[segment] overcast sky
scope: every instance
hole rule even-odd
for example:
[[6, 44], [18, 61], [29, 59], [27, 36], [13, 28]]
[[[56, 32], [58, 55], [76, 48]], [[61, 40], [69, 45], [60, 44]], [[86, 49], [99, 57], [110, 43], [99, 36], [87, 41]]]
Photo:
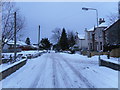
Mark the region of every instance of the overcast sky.
[[32, 43], [37, 43], [38, 35], [38, 25], [42, 26], [41, 27], [41, 38], [42, 38], [46, 37], [50, 39], [52, 34], [52, 32], [51, 31], [55, 29], [57, 27], [62, 29], [63, 27], [67, 30], [74, 30], [72, 31], [77, 32], [80, 34], [84, 34], [84, 32], [85, 28], [89, 29], [96, 25], [96, 12], [91, 10], [87, 11], [84, 11], [80, 8], [85, 7], [94, 8], [98, 10], [99, 18], [105, 18], [106, 21], [107, 16], [111, 14], [112, 13], [117, 13], [118, 7], [118, 3], [116, 2], [17, 2], [16, 5], [19, 9], [20, 7], [21, 15], [23, 15], [25, 17], [26, 21], [26, 29], [25, 27], [23, 34], [24, 32], [24, 37], [21, 39], [24, 40], [27, 38], [25, 37], [30, 37]]

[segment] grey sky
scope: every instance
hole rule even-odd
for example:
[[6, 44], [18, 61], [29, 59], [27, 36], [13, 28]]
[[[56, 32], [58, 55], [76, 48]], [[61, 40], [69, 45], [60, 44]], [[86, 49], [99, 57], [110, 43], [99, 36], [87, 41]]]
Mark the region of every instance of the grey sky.
[[89, 29], [95, 25], [96, 25], [96, 15], [95, 11], [84, 11], [80, 8], [85, 7], [95, 8], [98, 10], [99, 16], [106, 19], [107, 15], [108, 15], [111, 13], [117, 13], [117, 2], [73, 2], [75, 3], [71, 2], [18, 2], [16, 3], [17, 5], [15, 6], [19, 7], [22, 15], [25, 16], [26, 20], [26, 27], [23, 33], [24, 33], [24, 37], [23, 39], [24, 41], [26, 37], [30, 37], [32, 43], [37, 43], [37, 38], [38, 26], [40, 23], [41, 27], [41, 38], [46, 37], [50, 39], [52, 32], [50, 32], [56, 28], [56, 27], [60, 28], [64, 28], [63, 27], [67, 30], [73, 30], [75, 33], [76, 31], [80, 34], [84, 34], [84, 29], [87, 28]]

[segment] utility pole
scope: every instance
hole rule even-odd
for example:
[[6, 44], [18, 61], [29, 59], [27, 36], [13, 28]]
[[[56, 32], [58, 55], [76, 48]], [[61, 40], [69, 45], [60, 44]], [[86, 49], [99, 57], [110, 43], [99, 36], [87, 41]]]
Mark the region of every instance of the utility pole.
[[16, 47], [16, 11], [14, 14], [14, 63], [16, 60], [16, 56], [17, 52]]
[[39, 24], [38, 33], [38, 50], [39, 52], [39, 48], [40, 40], [40, 26]]

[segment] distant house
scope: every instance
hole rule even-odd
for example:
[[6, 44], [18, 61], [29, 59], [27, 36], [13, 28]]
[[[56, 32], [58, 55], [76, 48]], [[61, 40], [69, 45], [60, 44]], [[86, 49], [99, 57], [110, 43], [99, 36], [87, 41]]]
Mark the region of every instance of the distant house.
[[[39, 48], [37, 46], [33, 45], [27, 45], [25, 42], [21, 41], [17, 41], [16, 43], [16, 47], [18, 52], [24, 50], [22, 51], [27, 50], [37, 50]], [[4, 46], [2, 52], [14, 52], [14, 42], [15, 41], [11, 40], [6, 44]]]
[[76, 44], [79, 48], [81, 50], [86, 50], [87, 48], [87, 44], [86, 40], [85, 35], [81, 35], [78, 33], [76, 33], [76, 38], [75, 36], [76, 40]]
[[[6, 42], [8, 43], [4, 45], [2, 52], [14, 52], [14, 41], [12, 40], [8, 41], [10, 42]], [[27, 45], [27, 44], [21, 41], [17, 41], [16, 43], [16, 47], [17, 51], [21, 51], [23, 49], [19, 47], [23, 46]]]

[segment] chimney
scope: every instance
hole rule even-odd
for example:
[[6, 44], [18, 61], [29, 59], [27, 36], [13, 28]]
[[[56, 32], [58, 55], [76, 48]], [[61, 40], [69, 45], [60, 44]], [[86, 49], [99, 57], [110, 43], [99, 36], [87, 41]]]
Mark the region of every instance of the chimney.
[[104, 18], [99, 18], [99, 25], [104, 22], [105, 22]]
[[87, 28], [85, 28], [85, 32], [87, 32]]

